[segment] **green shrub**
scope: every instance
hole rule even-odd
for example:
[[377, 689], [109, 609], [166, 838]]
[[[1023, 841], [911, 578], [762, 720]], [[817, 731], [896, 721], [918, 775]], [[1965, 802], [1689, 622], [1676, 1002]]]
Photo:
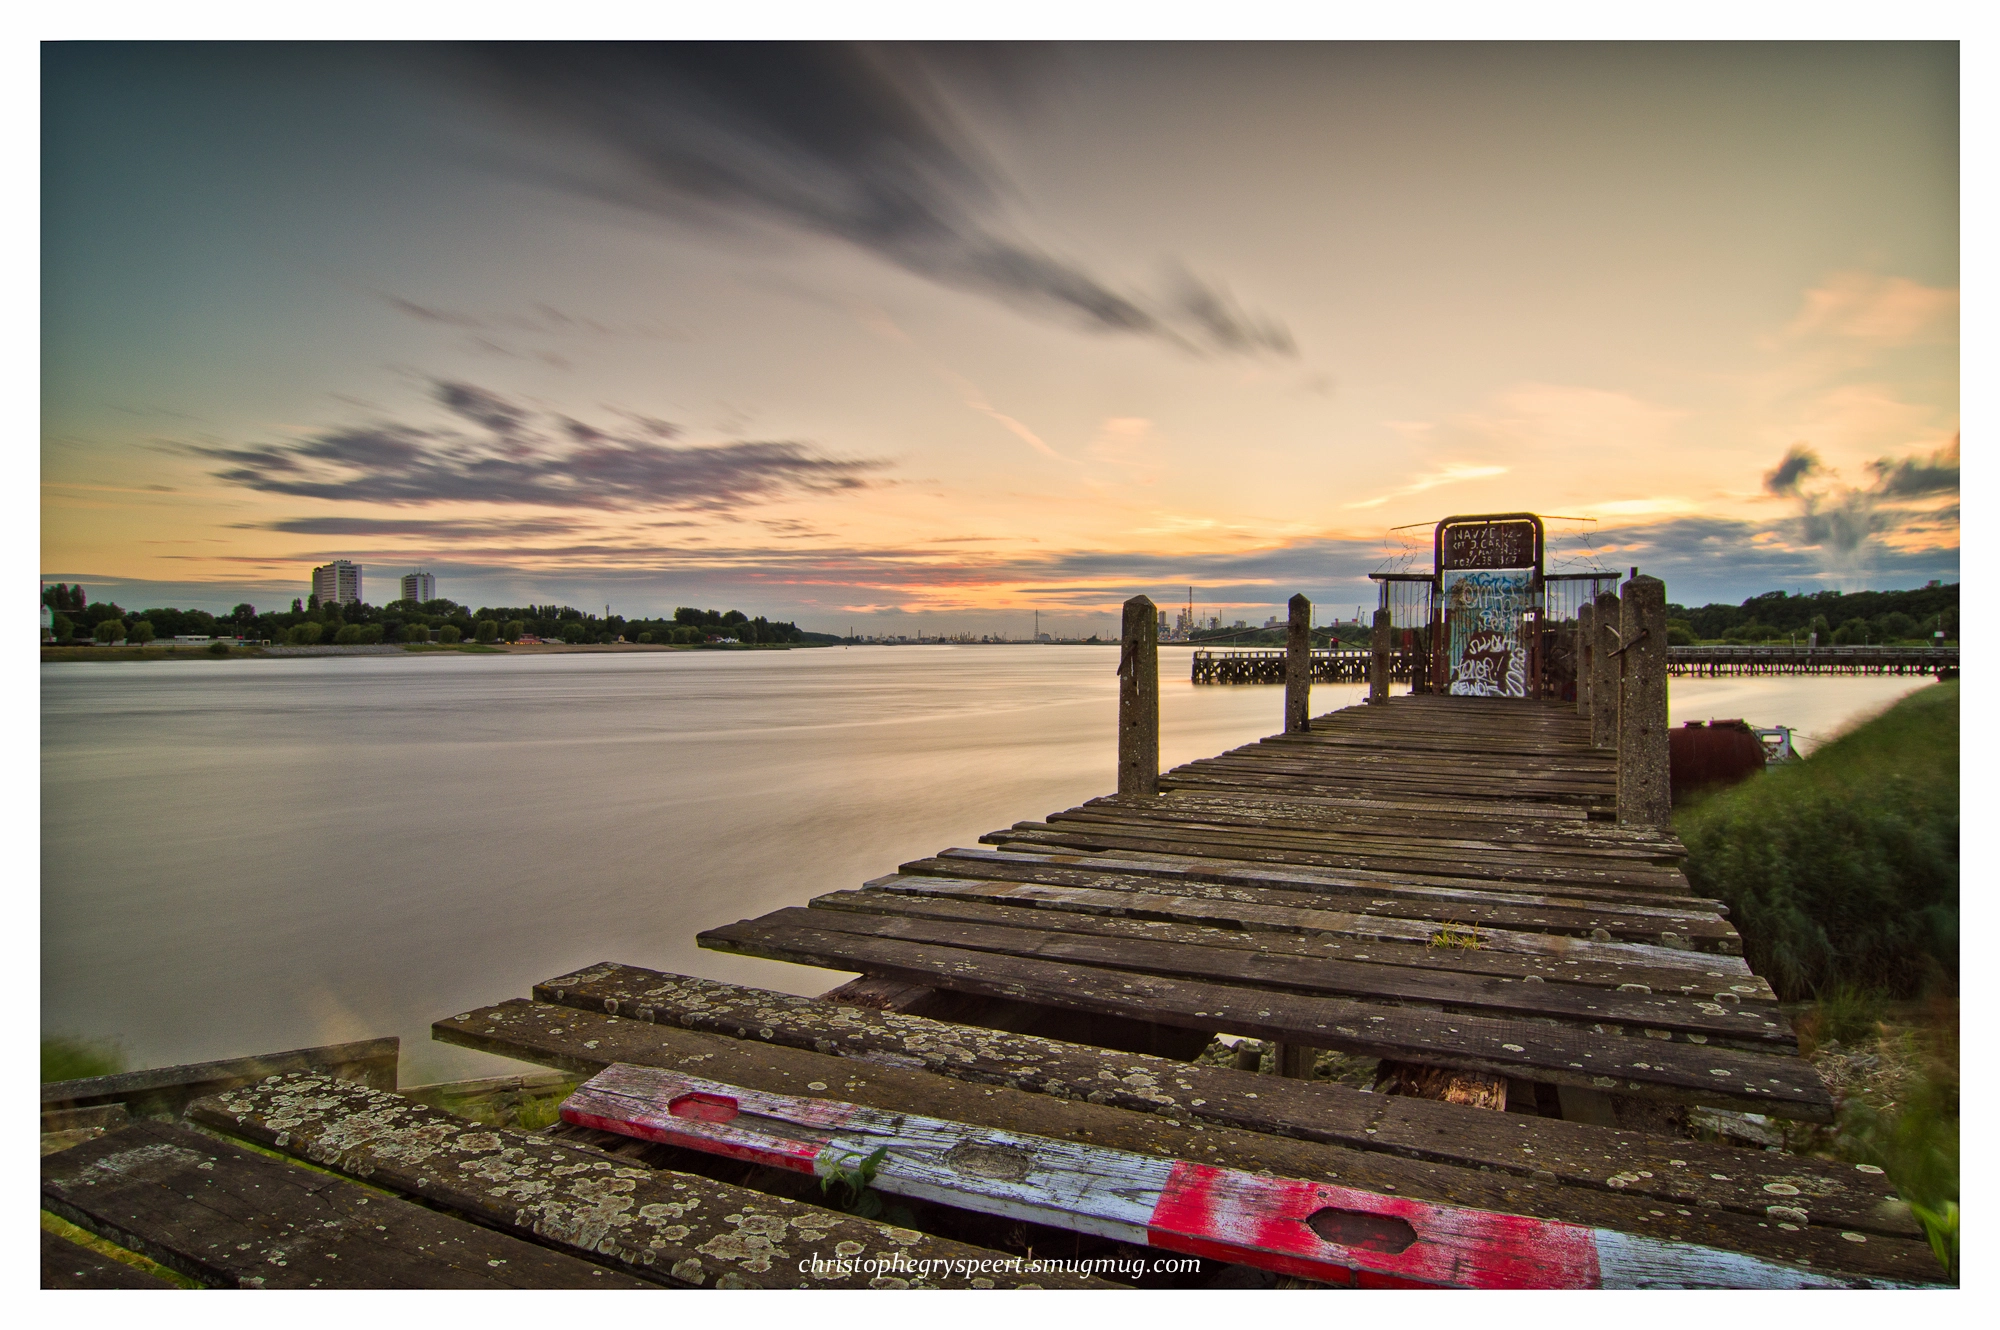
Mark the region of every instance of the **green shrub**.
[[453, 624], [446, 624], [439, 628], [437, 635], [437, 639], [440, 643], [448, 645], [456, 644], [462, 640], [462, 631]]
[[99, 622], [94, 628], [94, 639], [101, 643], [112, 643], [126, 638], [127, 632], [126, 625], [119, 619], [107, 619]]
[[477, 623], [475, 636], [477, 641], [483, 643], [490, 643], [498, 639], [500, 632], [500, 625], [494, 620], [481, 620]]
[[324, 627], [320, 622], [306, 621], [293, 625], [286, 634], [286, 644], [298, 646], [318, 644], [323, 634]]
[[220, 657], [224, 657], [230, 655], [230, 647], [226, 642], [216, 641], [211, 644], [208, 649], [210, 654]]
[[430, 631], [426, 625], [420, 624], [409, 624], [404, 627], [404, 640], [411, 643], [425, 643], [429, 641]]
[[156, 632], [153, 624], [147, 620], [141, 620], [133, 624], [127, 635], [129, 641], [142, 646], [155, 640]]
[[1847, 986], [1913, 996], [1940, 978], [1955, 982], [1958, 970], [1958, 813], [1959, 685], [1951, 683], [1924, 688], [1873, 720], [1819, 748], [1803, 762], [1775, 767], [1749, 782], [1697, 799], [1676, 815], [1676, 828], [1689, 849], [1686, 871], [1697, 892], [1726, 902], [1751, 964], [1788, 1001]]

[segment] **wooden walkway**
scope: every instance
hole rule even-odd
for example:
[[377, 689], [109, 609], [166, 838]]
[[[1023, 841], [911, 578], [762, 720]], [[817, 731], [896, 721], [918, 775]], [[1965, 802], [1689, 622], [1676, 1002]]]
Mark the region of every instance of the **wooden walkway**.
[[[109, 1244], [115, 1260], [44, 1230], [43, 1287], [164, 1287], [166, 1277], [211, 1287], [1110, 1287], [1086, 1268], [1035, 1266], [1034, 1252], [1123, 1260], [1137, 1243], [1202, 1257], [1199, 1270], [1158, 1286], [1248, 1286], [1242, 1279], [1490, 1285], [1783, 1287], [1928, 1283], [1937, 1277], [1930, 1249], [1878, 1170], [1691, 1139], [1661, 1117], [1689, 1104], [1823, 1120], [1832, 1106], [1718, 904], [1690, 893], [1673, 837], [1614, 825], [1615, 766], [1570, 710], [1554, 704], [1413, 696], [1318, 717], [1310, 727], [1165, 773], [1159, 798], [1103, 798], [904, 866], [898, 874], [701, 935], [706, 946], [864, 974], [815, 999], [603, 962], [434, 1023], [436, 1039], [556, 1068], [558, 1079], [504, 1078], [495, 1094], [569, 1093], [564, 1122], [532, 1132], [455, 1116], [438, 1086], [397, 1092], [393, 1040], [44, 1086], [42, 1208]], [[874, 1219], [832, 1209], [814, 1174], [878, 1140], [901, 1145], [877, 1181], [901, 1208]], [[1277, 1040], [1281, 1075], [1189, 1060], [1219, 1032]], [[1099, 1171], [1087, 1195], [1007, 1180], [1030, 1155]], [[1383, 1060], [1374, 1091], [1311, 1076], [1316, 1048]], [[1189, 1206], [1186, 1180], [1237, 1188]]]
[[1616, 798], [1614, 757], [1589, 745], [1588, 725], [1562, 704], [1416, 695], [1320, 716], [1309, 733], [1282, 735], [1162, 774], [1159, 799], [1106, 798], [981, 837], [986, 848], [949, 849], [852, 890], [701, 934], [704, 946], [1028, 1005], [1051, 1013], [1035, 1032], [1063, 1036], [1065, 1012], [1209, 1035], [1220, 1033], [1506, 1079], [1513, 1106], [1590, 1103], [1590, 1094], [1826, 1121], [1833, 1101], [1798, 1049], [1769, 985], [1749, 971], [1723, 905], [1693, 896], [1679, 865], [1685, 851], [1671, 835], [1619, 829], [1605, 820]]

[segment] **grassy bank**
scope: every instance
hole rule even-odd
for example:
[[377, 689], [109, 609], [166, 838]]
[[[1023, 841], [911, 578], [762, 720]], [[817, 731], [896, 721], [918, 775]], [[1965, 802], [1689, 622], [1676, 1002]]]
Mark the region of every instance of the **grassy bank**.
[[1957, 1275], [1959, 1194], [1958, 941], [1960, 684], [1927, 687], [1796, 763], [1774, 768], [1741, 785], [1702, 797], [1676, 814], [1676, 829], [1689, 847], [1688, 876], [1698, 892], [1726, 902], [1752, 966], [1797, 1008], [1793, 1019], [1801, 1047], [1836, 1096], [1839, 1116], [1829, 1128], [1795, 1124], [1789, 1144], [1883, 1170], [1924, 1228], [1945, 1270]]
[[1795, 764], [1776, 767], [1743, 784], [1700, 798], [1676, 814], [1676, 829], [1689, 848], [1687, 873], [1697, 892], [1726, 902], [1751, 964], [1790, 1002], [1854, 988], [1905, 999], [1954, 987], [1958, 976], [1959, 746], [1959, 683], [1927, 687]]

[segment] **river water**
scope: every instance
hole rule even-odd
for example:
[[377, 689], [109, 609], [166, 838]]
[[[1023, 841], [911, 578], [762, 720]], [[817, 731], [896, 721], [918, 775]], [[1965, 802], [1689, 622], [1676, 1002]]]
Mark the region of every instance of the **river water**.
[[[858, 885], [909, 860], [1081, 802], [1115, 787], [1116, 648], [923, 646], [743, 653], [456, 655], [43, 665], [42, 670], [42, 1032], [115, 1041], [134, 1068], [232, 1056], [387, 1034], [402, 1036], [405, 1083], [518, 1069], [518, 1064], [430, 1042], [430, 1021], [527, 992], [533, 982], [603, 959], [805, 993], [823, 992], [846, 976], [699, 950], [696, 931]], [[1673, 717], [1794, 724], [1810, 742], [1920, 686], [1923, 680], [1812, 678], [1786, 681], [1674, 680]], [[1162, 651], [1162, 760], [1167, 766], [1214, 754], [1280, 728], [1282, 689], [1191, 686], [1184, 651]], [[1314, 712], [1360, 701], [1361, 685], [1317, 685]]]

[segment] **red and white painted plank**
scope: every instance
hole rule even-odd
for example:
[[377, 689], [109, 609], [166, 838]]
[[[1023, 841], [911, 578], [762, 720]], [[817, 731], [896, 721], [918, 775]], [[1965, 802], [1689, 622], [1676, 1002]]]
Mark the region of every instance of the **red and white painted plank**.
[[1737, 1253], [1607, 1230], [1377, 1194], [1328, 1183], [1272, 1177], [827, 1100], [768, 1093], [654, 1068], [615, 1064], [581, 1086], [561, 1107], [564, 1121], [826, 1178], [884, 1148], [872, 1185], [883, 1192], [1332, 1283], [1386, 1286], [1525, 1288], [1721, 1287], [1726, 1288], [1888, 1287], [1890, 1282], [1800, 1269]]

